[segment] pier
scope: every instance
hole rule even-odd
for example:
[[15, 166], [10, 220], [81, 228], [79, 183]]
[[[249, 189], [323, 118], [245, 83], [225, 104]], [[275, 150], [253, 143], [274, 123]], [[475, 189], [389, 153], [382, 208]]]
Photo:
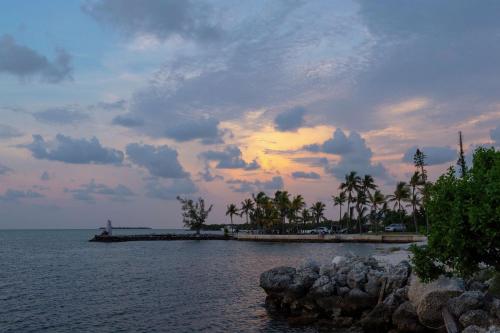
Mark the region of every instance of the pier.
[[187, 240], [233, 240], [244, 241], [267, 242], [284, 242], [323, 243], [337, 243], [341, 242], [362, 243], [412, 243], [425, 241], [426, 237], [422, 235], [408, 234], [344, 234], [322, 235], [282, 235], [250, 234], [240, 233], [233, 236], [228, 236], [212, 234], [202, 234], [198, 235], [192, 234], [148, 234], [142, 235], [115, 235], [111, 236], [103, 235], [96, 235], [89, 241], [96, 242], [116, 242], [139, 241], [164, 241]]

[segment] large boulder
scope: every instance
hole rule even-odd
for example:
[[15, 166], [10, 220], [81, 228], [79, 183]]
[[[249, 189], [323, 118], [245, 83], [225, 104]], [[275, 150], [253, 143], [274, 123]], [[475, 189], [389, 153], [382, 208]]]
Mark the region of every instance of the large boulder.
[[475, 310], [470, 310], [461, 315], [459, 319], [460, 324], [464, 327], [469, 327], [467, 326], [475, 325], [480, 327], [487, 328], [490, 323], [489, 317], [487, 312], [481, 309], [477, 309]]
[[309, 290], [313, 285], [315, 281], [319, 278], [320, 266], [316, 261], [309, 259], [300, 264], [296, 271], [294, 278], [294, 283], [289, 287], [294, 291], [300, 292]]
[[316, 280], [314, 282], [312, 286], [309, 291], [309, 295], [311, 296], [326, 297], [331, 296], [335, 294], [336, 287], [335, 284], [335, 280], [331, 278], [327, 275], [322, 275]]
[[462, 329], [462, 333], [486, 333], [486, 329], [480, 327], [475, 325], [473, 325], [466, 327], [463, 331]]
[[420, 321], [424, 325], [430, 328], [438, 328], [443, 325], [443, 321], [441, 311], [443, 306], [445, 306], [450, 298], [456, 297], [464, 292], [464, 282], [460, 279], [441, 277], [429, 283], [424, 283], [417, 277], [413, 275], [411, 278], [410, 286], [408, 292], [409, 299], [415, 307]]
[[280, 266], [281, 267], [276, 267], [264, 272], [260, 276], [260, 286], [264, 289], [267, 294], [282, 294], [289, 289], [294, 282], [294, 278], [296, 273], [296, 269], [292, 267]]
[[386, 275], [387, 280], [385, 289], [388, 294], [395, 290], [405, 286], [408, 282], [411, 272], [411, 264], [405, 260], [393, 266], [390, 266]]
[[408, 301], [406, 301], [397, 308], [392, 315], [392, 321], [393, 325], [397, 328], [399, 332], [424, 332], [425, 328], [420, 324], [416, 310], [412, 303]]
[[363, 310], [373, 307], [376, 303], [376, 298], [372, 296], [358, 288], [355, 288], [350, 290], [348, 294], [344, 297], [343, 302], [341, 307], [346, 310], [351, 311], [357, 312]]
[[351, 269], [347, 275], [347, 280], [346, 282], [348, 287], [352, 289], [357, 288], [362, 289], [364, 285], [366, 282], [366, 277], [369, 270], [369, 266], [368, 268], [363, 262], [357, 262]]
[[478, 291], [468, 291], [456, 297], [452, 298], [447, 302], [447, 306], [451, 314], [458, 318], [465, 312], [469, 310], [473, 310], [481, 308], [484, 304], [484, 297], [482, 293]]

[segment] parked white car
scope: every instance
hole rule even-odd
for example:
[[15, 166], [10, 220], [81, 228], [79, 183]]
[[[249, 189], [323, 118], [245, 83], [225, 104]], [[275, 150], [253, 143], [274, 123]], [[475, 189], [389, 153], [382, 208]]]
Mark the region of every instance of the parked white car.
[[406, 226], [403, 224], [390, 224], [389, 226], [385, 227], [385, 231], [388, 232], [402, 232], [406, 231]]

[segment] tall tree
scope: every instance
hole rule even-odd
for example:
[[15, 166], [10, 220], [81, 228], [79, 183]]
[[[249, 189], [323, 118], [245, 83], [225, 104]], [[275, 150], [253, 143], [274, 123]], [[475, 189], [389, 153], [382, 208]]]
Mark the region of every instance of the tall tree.
[[378, 232], [379, 214], [378, 208], [383, 205], [386, 204], [386, 200], [384, 195], [378, 190], [377, 189], [374, 193], [369, 196], [369, 201], [371, 205], [371, 212], [370, 216], [372, 217], [372, 223], [374, 222], [376, 226], [376, 232]]
[[348, 222], [348, 227], [349, 229], [351, 224], [352, 218], [352, 210], [350, 209], [350, 205], [353, 200], [353, 194], [359, 189], [361, 180], [360, 178], [355, 171], [351, 171], [350, 173], [345, 176], [345, 181], [340, 184], [340, 189], [345, 192], [347, 193], [347, 207], [349, 215]]
[[365, 197], [369, 197], [370, 193], [370, 190], [375, 190], [377, 189], [377, 185], [375, 183], [374, 179], [371, 175], [367, 174], [361, 180], [360, 184], [363, 191], [365, 195]]
[[246, 223], [248, 226], [249, 220], [249, 215], [254, 209], [254, 202], [250, 199], [246, 198], [248, 199], [244, 199], [241, 203], [241, 207], [240, 211], [246, 216]]
[[345, 202], [346, 202], [347, 198], [345, 192], [340, 192], [338, 196], [332, 196], [332, 201], [333, 199], [334, 206], [339, 206], [339, 224], [341, 227], [342, 223], [342, 207]]
[[426, 222], [426, 234], [429, 230], [429, 222], [428, 215], [426, 207], [427, 197], [425, 194], [429, 192], [430, 185], [427, 181], [427, 174], [425, 168], [426, 165], [425, 160], [426, 156], [423, 151], [417, 148], [416, 152], [414, 156], [414, 164], [416, 168], [420, 173], [422, 180], [422, 186], [420, 187], [420, 191], [422, 194], [422, 200], [424, 211]]
[[300, 195], [297, 195], [292, 198], [288, 214], [289, 221], [294, 224], [297, 231], [298, 233], [298, 226], [297, 219], [298, 215], [301, 210], [305, 205], [305, 202], [303, 196], [299, 194]]
[[[398, 211], [401, 215], [404, 211], [402, 203], [408, 201], [410, 196], [410, 191], [409, 187], [407, 183], [402, 181], [397, 183], [394, 193], [387, 196], [389, 202], [395, 203], [394, 204], [394, 210], [397, 206], [398, 207]], [[400, 221], [402, 222], [402, 217], [400, 214]]]
[[461, 177], [464, 178], [467, 172], [467, 168], [465, 158], [463, 146], [462, 133], [463, 132], [459, 131], [459, 158], [457, 162], [457, 164], [460, 168]]
[[235, 204], [229, 204], [227, 207], [226, 213], [225, 214], [230, 217], [231, 227], [232, 232], [234, 232], [233, 220], [233, 216], [236, 215], [238, 215], [238, 209]]
[[290, 208], [290, 196], [288, 192], [286, 191], [276, 191], [275, 194], [274, 198], [274, 202], [275, 206], [279, 213], [281, 225], [282, 233], [284, 233], [285, 229], [285, 225], [286, 217]]
[[200, 198], [196, 202], [191, 199], [181, 198], [183, 197], [178, 196], [177, 199], [181, 204], [183, 221], [184, 225], [192, 230], [195, 230], [197, 235], [199, 235], [201, 229], [205, 223], [208, 216], [213, 207], [211, 204], [208, 209], [205, 209], [205, 203], [204, 199]]
[[409, 184], [411, 188], [410, 203], [412, 210], [412, 216], [414, 224], [415, 232], [418, 233], [418, 229], [416, 215], [417, 206], [420, 204], [420, 199], [418, 195], [418, 191], [417, 190], [419, 186], [423, 185], [423, 178], [419, 171], [415, 171], [410, 180]]
[[361, 187], [357, 193], [356, 200], [356, 206], [355, 206], [357, 213], [357, 217], [358, 227], [359, 233], [362, 233], [362, 220], [364, 216], [366, 211], [366, 207], [365, 206], [367, 202], [367, 198], [363, 188], [362, 189]]
[[319, 201], [312, 205], [310, 209], [314, 220], [315, 222], [318, 227], [321, 220], [324, 216], [325, 204]]
[[303, 225], [303, 229], [305, 229], [306, 225], [311, 219], [311, 215], [309, 209], [304, 207], [301, 212], [301, 218]]

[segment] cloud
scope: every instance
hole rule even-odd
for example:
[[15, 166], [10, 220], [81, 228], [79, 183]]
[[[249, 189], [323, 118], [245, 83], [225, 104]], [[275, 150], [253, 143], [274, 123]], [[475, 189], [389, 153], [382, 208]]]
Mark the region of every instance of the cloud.
[[299, 178], [306, 179], [320, 179], [320, 175], [318, 173], [314, 172], [307, 172], [301, 171], [297, 171], [292, 173], [292, 177], [295, 179], [301, 179]]
[[337, 128], [333, 135], [333, 137], [320, 144], [308, 145], [303, 147], [306, 151], [334, 154], [340, 156], [340, 161], [336, 163], [332, 163], [321, 159], [325, 172], [331, 174], [341, 181], [345, 175], [351, 171], [355, 171], [361, 174], [369, 174], [375, 177], [381, 178], [387, 180], [391, 179], [385, 167], [380, 163], [376, 163], [372, 162], [373, 153], [359, 133], [355, 131], [351, 131], [347, 136], [341, 129]]
[[281, 176], [273, 176], [272, 179], [264, 181], [257, 180], [251, 181], [236, 179], [232, 179], [225, 182], [230, 185], [230, 189], [235, 192], [242, 193], [253, 193], [261, 191], [273, 191], [281, 189], [284, 187], [284, 182]]
[[61, 125], [64, 124], [76, 124], [82, 121], [88, 120], [90, 118], [88, 114], [78, 110], [72, 110], [71, 107], [65, 108], [61, 108], [57, 107], [55, 108], [50, 108], [40, 112], [33, 113], [33, 117], [38, 121], [48, 123]]
[[126, 186], [119, 183], [116, 187], [111, 187], [104, 184], [96, 183], [93, 178], [88, 184], [82, 184], [79, 188], [73, 189], [65, 189], [64, 192], [72, 194], [73, 199], [90, 203], [96, 203], [96, 198], [103, 197], [108, 198], [113, 201], [118, 201], [120, 202], [129, 201], [131, 197], [135, 196], [135, 193]]
[[[458, 158], [458, 154], [456, 150], [451, 148], [447, 146], [431, 146], [419, 148], [426, 156], [425, 161], [427, 165], [437, 165], [442, 164], [448, 162], [454, 161]], [[413, 146], [406, 151], [403, 157], [402, 161], [407, 163], [414, 164], [413, 158], [417, 148], [417, 146]]]
[[280, 131], [295, 131], [301, 127], [305, 124], [304, 115], [306, 111], [303, 107], [296, 107], [289, 110], [283, 112], [277, 115], [274, 119], [275, 128]]
[[23, 136], [23, 133], [18, 130], [15, 128], [8, 125], [0, 124], [0, 140], [3, 139], [9, 139]]
[[71, 79], [71, 75], [72, 69], [70, 64], [71, 56], [63, 49], [58, 49], [54, 60], [50, 61], [44, 56], [39, 54], [34, 50], [28, 47], [20, 45], [9, 35], [4, 35], [0, 37], [0, 73], [6, 73], [16, 76], [21, 79], [25, 79], [37, 75], [42, 80], [51, 83], [57, 83], [67, 79]]
[[202, 139], [209, 144], [214, 143], [222, 143], [221, 133], [218, 127], [219, 121], [214, 118], [201, 118], [189, 121], [181, 121], [173, 125], [166, 128], [165, 132], [165, 136], [180, 142], [190, 141], [196, 139]]
[[33, 199], [40, 198], [44, 197], [44, 195], [38, 192], [30, 190], [25, 191], [23, 190], [7, 189], [2, 196], [1, 194], [0, 197], [0, 201], [6, 201], [15, 202], [21, 199]]
[[204, 182], [211, 182], [217, 180], [223, 180], [224, 178], [223, 176], [217, 175], [212, 174], [209, 167], [207, 166], [205, 166], [202, 172], [199, 172], [198, 174]]
[[178, 152], [166, 145], [160, 146], [156, 146], [144, 144], [145, 145], [134, 143], [127, 145], [126, 150], [128, 159], [138, 166], [144, 167], [149, 171], [151, 175], [164, 178], [187, 178], [189, 175], [182, 167], [178, 160]]
[[172, 36], [180, 36], [183, 38], [199, 40], [211, 40], [216, 39], [219, 34], [218, 28], [212, 23], [209, 16], [210, 12], [210, 8], [197, 1], [186, 0], [182, 1], [172, 0], [150, 0], [145, 2], [136, 0], [100, 0], [96, 1], [86, 1], [82, 7], [83, 11], [90, 15], [100, 23], [111, 26], [128, 36], [152, 35], [159, 39], [166, 39]]
[[491, 140], [493, 140], [494, 141], [496, 146], [500, 146], [500, 125], [495, 128], [490, 130], [490, 134]]
[[45, 171], [41, 174], [40, 179], [40, 180], [45, 181], [51, 180], [49, 179], [51, 178], [48, 172], [46, 171]]
[[37, 159], [42, 159], [74, 164], [121, 164], [123, 160], [124, 156], [123, 152], [112, 148], [103, 147], [95, 136], [89, 140], [84, 138], [80, 139], [75, 139], [61, 134], [57, 134], [54, 141], [46, 142], [41, 135], [33, 135], [33, 142], [29, 144], [21, 145], [19, 147], [25, 148], [31, 151], [33, 157]]
[[198, 190], [195, 184], [188, 177], [183, 179], [174, 179], [170, 180], [168, 184], [165, 185], [159, 182], [152, 181], [146, 184], [146, 195], [147, 197], [165, 200], [172, 200], [179, 196], [192, 194], [197, 192]]
[[142, 126], [144, 123], [144, 121], [140, 119], [136, 118], [132, 116], [132, 117], [128, 115], [119, 115], [115, 117], [114, 117], [112, 121], [113, 126], [114, 125], [119, 125], [125, 127], [129, 127], [129, 128]]
[[249, 162], [243, 161], [241, 150], [236, 146], [228, 146], [222, 151], [214, 151], [212, 150], [201, 153], [199, 156], [207, 161], [213, 161], [217, 162], [215, 167], [219, 169], [234, 169], [255, 170], [260, 168], [260, 166], [256, 160]]
[[12, 170], [12, 169], [4, 165], [0, 164], [0, 176], [3, 175], [5, 175], [13, 171]]
[[123, 99], [119, 99], [119, 100], [112, 102], [100, 102], [95, 105], [91, 106], [91, 108], [99, 108], [108, 111], [122, 110], [126, 108], [127, 102], [127, 101]]

